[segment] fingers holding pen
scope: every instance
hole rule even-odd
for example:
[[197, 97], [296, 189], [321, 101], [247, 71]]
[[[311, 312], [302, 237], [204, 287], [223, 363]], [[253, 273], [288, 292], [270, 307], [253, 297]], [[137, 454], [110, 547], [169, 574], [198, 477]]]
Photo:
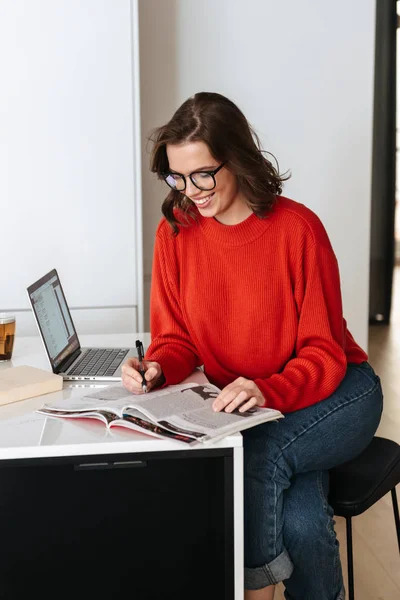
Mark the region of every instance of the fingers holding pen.
[[139, 361], [134, 358], [130, 358], [122, 365], [121, 370], [122, 383], [126, 389], [130, 392], [134, 394], [138, 394], [143, 392], [142, 387], [142, 378], [139, 372]]
[[165, 378], [161, 367], [159, 363], [152, 361], [143, 361], [144, 373], [145, 384], [147, 388], [147, 392], [151, 390], [164, 384], [165, 382]]
[[150, 361], [142, 361], [145, 382], [143, 379], [139, 360], [135, 358], [130, 358], [121, 366], [122, 382], [127, 390], [134, 394], [141, 394], [145, 392], [143, 384], [145, 384], [147, 393], [153, 388], [161, 384], [162, 380], [162, 372], [161, 367], [158, 363]]
[[160, 364], [154, 361], [143, 361], [145, 383], [147, 387], [147, 392], [154, 388], [163, 385], [165, 382], [165, 378]]

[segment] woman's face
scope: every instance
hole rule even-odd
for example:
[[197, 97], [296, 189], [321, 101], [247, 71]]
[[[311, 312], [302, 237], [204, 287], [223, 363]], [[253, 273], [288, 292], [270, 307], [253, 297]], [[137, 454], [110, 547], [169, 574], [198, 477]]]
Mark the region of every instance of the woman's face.
[[232, 225], [239, 223], [247, 218], [252, 212], [248, 206], [243, 195], [239, 190], [235, 175], [224, 166], [215, 176], [216, 186], [210, 191], [199, 190], [192, 182], [188, 176], [192, 173], [202, 171], [213, 171], [221, 165], [212, 156], [206, 143], [198, 141], [174, 145], [168, 144], [166, 149], [168, 158], [170, 171], [183, 175], [186, 179], [186, 188], [182, 193], [194, 203], [203, 217], [213, 217], [223, 224]]

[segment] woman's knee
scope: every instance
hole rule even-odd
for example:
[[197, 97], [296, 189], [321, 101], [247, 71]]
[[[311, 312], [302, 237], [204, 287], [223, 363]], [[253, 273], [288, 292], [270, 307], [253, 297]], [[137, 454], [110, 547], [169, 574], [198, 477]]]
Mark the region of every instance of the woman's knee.
[[268, 428], [263, 427], [263, 425], [270, 425], [273, 423], [266, 423], [243, 432], [244, 462], [244, 470], [246, 475], [255, 477], [258, 479], [271, 479], [283, 472], [285, 474], [285, 478], [292, 475], [292, 468], [282, 450], [282, 443], [274, 436], [268, 435]]

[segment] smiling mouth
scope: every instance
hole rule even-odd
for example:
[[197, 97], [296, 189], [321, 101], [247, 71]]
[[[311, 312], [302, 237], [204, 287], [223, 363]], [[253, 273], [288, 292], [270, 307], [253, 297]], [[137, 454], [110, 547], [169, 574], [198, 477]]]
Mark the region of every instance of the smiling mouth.
[[208, 196], [202, 198], [197, 200], [192, 199], [192, 200], [196, 205], [200, 207], [204, 205], [214, 196], [214, 192]]

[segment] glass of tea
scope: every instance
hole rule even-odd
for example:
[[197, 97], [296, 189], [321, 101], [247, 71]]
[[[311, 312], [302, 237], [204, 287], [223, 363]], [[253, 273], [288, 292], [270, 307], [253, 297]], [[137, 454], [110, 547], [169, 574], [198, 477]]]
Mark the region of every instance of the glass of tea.
[[16, 323], [14, 315], [7, 313], [0, 313], [0, 362], [10, 360], [12, 356], [14, 342]]

